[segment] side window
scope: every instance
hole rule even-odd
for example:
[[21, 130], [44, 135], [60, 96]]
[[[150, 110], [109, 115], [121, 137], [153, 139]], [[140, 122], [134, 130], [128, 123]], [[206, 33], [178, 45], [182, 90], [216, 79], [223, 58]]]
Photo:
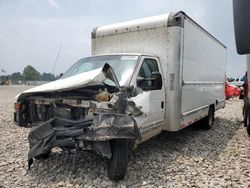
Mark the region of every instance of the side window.
[[144, 81], [140, 84], [140, 87], [144, 89], [145, 90], [152, 90], [150, 89], [152, 86], [152, 80], [150, 80], [151, 78], [152, 72], [159, 72], [158, 65], [157, 66], [157, 61], [153, 59], [145, 59], [143, 62], [141, 67], [139, 71], [138, 77], [142, 80]]

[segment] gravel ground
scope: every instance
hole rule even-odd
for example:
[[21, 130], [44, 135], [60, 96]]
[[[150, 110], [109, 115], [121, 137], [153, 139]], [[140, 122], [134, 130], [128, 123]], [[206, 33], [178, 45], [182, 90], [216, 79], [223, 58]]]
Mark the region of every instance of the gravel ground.
[[82, 152], [77, 175], [72, 174], [72, 162], [73, 154], [58, 150], [54, 151], [49, 159], [42, 161], [35, 161], [30, 171], [27, 171], [27, 161], [28, 143], [27, 141], [28, 129], [16, 127], [13, 123], [13, 104], [15, 100], [14, 95], [28, 88], [23, 86], [0, 86], [0, 187], [123, 187], [227, 187], [250, 187], [250, 137], [248, 137], [245, 129], [242, 124], [241, 107], [242, 109], [242, 101], [238, 100], [229, 100], [225, 109], [220, 110], [216, 112], [215, 123], [213, 128], [209, 131], [202, 130], [199, 126], [192, 126], [176, 133], [164, 133], [142, 144], [138, 148], [131, 152], [127, 176], [123, 181], [116, 183], [109, 180], [106, 173], [106, 161], [101, 157], [90, 153]]

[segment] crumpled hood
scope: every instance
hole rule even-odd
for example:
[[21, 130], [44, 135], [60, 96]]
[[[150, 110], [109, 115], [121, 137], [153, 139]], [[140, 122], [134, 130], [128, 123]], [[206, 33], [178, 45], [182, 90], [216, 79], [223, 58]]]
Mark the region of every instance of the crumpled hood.
[[49, 92], [69, 90], [76, 89], [84, 86], [88, 86], [95, 85], [99, 83], [102, 83], [107, 79], [104, 74], [101, 67], [98, 69], [97, 69], [86, 72], [72, 76], [67, 78], [61, 79], [45, 84], [29, 89], [23, 92], [16, 96], [16, 98], [18, 98], [22, 96], [26, 96], [28, 94], [32, 93]]

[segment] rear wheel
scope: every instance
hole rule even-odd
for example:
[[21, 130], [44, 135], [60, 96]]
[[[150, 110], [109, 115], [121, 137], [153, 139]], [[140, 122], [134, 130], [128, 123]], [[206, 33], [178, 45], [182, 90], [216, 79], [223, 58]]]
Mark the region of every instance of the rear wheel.
[[243, 112], [243, 122], [245, 127], [247, 127], [248, 122], [247, 121], [248, 111], [246, 107], [244, 107]]
[[249, 115], [250, 117], [249, 111], [248, 109], [248, 113], [246, 115], [246, 126], [248, 135], [250, 136], [250, 119]]
[[117, 181], [122, 180], [125, 176], [127, 171], [128, 161], [128, 152], [129, 150], [128, 145], [128, 141], [125, 139], [116, 139], [110, 141], [112, 156], [111, 160], [109, 161], [108, 168], [108, 176], [110, 180]]
[[204, 123], [203, 127], [208, 130], [212, 128], [214, 121], [214, 109], [211, 105], [209, 108], [208, 116], [204, 118], [203, 124]]

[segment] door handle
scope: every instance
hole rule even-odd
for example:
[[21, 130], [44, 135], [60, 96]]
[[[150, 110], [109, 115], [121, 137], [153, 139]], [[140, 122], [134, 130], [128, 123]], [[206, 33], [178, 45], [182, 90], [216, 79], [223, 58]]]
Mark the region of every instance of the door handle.
[[161, 104], [161, 109], [164, 109], [164, 101], [162, 101]]

